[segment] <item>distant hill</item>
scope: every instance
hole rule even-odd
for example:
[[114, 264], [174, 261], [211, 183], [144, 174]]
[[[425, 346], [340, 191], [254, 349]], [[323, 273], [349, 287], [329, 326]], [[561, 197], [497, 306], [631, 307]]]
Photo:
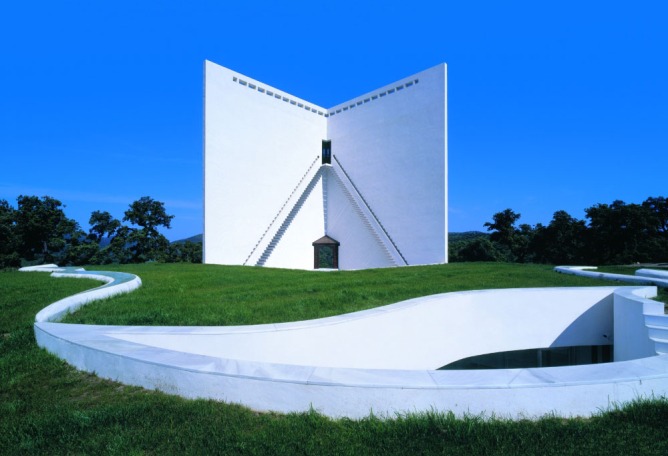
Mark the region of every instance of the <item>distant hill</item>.
[[185, 239], [174, 241], [171, 243], [183, 243], [187, 242], [198, 243], [202, 243], [203, 241], [203, 236], [202, 234], [198, 234]]

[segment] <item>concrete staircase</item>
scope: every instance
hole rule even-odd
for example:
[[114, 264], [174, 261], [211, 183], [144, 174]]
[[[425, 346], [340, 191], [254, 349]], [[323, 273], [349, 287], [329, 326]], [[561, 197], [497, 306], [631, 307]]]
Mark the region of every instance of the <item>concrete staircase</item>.
[[645, 324], [648, 329], [649, 338], [654, 342], [657, 355], [658, 354], [668, 354], [668, 315], [654, 315], [644, 314]]
[[340, 184], [352, 206], [360, 216], [378, 241], [383, 247], [394, 265], [407, 265], [409, 264], [388, 232], [378, 218], [351, 178], [345, 170], [336, 156], [337, 155], [333, 155], [334, 161], [338, 166], [332, 167], [333, 173], [332, 173]]
[[316, 173], [308, 184], [295, 203], [285, 219], [267, 246], [258, 260], [255, 266], [264, 266], [277, 245], [292, 222], [308, 198], [321, 177], [323, 165]]
[[378, 230], [374, 227], [367, 215], [348, 188], [335, 168], [329, 166], [326, 172], [328, 172], [335, 180], [338, 183], [351, 207], [355, 213], [362, 221], [365, 227], [382, 249], [388, 262], [395, 266], [399, 265], [387, 244], [380, 235]]
[[298, 193], [298, 191], [311, 173], [320, 157], [321, 156], [316, 156], [305, 173], [302, 176], [299, 181], [272, 220], [245, 260], [243, 265], [251, 264], [255, 263], [259, 260], [258, 255], [265, 250], [261, 247], [265, 239], [273, 232], [271, 228], [275, 228], [276, 223], [294, 198]]

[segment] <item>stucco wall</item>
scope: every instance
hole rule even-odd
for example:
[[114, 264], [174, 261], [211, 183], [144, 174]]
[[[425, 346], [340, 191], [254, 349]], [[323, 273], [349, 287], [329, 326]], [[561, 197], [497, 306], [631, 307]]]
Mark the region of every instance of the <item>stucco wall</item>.
[[[330, 109], [324, 109], [248, 77], [210, 62], [205, 62], [204, 191], [204, 262], [223, 264], [256, 264], [308, 183], [318, 172], [320, 161], [313, 167], [313, 160], [321, 154], [322, 140], [331, 139], [334, 156], [332, 166], [338, 169], [346, 190], [334, 178], [319, 182], [265, 262], [266, 266], [311, 269], [313, 252], [311, 243], [326, 234], [340, 241], [339, 263], [340, 269], [352, 269], [447, 262], [447, 74], [445, 64], [432, 68]], [[359, 196], [341, 170], [342, 165], [376, 217], [361, 215], [346, 192]]]
[[[410, 264], [447, 263], [447, 89], [447, 66], [442, 64], [371, 92], [329, 109], [328, 133], [332, 143], [332, 152], [338, 159]], [[337, 238], [337, 232], [332, 230], [330, 236]]]
[[[207, 61], [205, 65], [204, 188], [204, 261], [208, 263], [229, 264], [242, 264], [315, 158], [320, 154], [322, 141], [327, 136], [324, 109], [241, 74]], [[305, 242], [303, 250], [312, 249], [310, 243], [320, 236], [316, 236], [309, 242]]]
[[649, 330], [646, 323], [646, 315], [664, 315], [664, 304], [647, 298], [656, 296], [656, 288], [651, 287], [621, 290], [615, 294], [614, 301], [614, 361], [624, 361], [657, 355], [655, 342], [649, 338]]

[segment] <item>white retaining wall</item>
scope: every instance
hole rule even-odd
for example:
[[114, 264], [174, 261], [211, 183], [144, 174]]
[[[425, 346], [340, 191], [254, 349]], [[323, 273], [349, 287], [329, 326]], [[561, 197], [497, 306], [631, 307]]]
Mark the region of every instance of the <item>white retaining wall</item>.
[[[451, 293], [420, 298], [361, 312], [312, 321], [241, 327], [117, 327], [35, 322], [37, 343], [76, 367], [110, 379], [189, 397], [205, 397], [244, 404], [254, 409], [284, 412], [305, 411], [312, 407], [328, 416], [366, 417], [370, 412], [391, 416], [398, 412], [425, 411], [452, 411], [458, 415], [477, 412], [516, 418], [532, 417], [551, 412], [559, 416], [592, 415], [614, 404], [642, 397], [663, 396], [668, 390], [668, 356], [662, 355], [612, 363], [569, 367], [467, 371], [434, 371], [435, 367], [467, 356], [516, 349], [605, 343], [616, 329], [610, 321], [614, 296], [622, 293], [642, 307], [642, 299], [656, 293], [655, 287], [599, 287], [579, 288], [494, 290]], [[638, 337], [638, 325], [627, 328], [633, 337]], [[77, 295], [82, 302], [87, 298], [84, 293]]]

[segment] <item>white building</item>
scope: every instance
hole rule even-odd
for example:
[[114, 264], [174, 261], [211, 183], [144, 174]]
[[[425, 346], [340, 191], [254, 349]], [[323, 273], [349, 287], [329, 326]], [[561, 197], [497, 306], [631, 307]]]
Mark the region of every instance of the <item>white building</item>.
[[447, 66], [442, 64], [330, 108], [325, 108], [208, 61], [205, 65], [204, 186], [204, 262], [216, 264], [254, 265], [304, 269], [322, 268], [357, 269], [447, 262]]

